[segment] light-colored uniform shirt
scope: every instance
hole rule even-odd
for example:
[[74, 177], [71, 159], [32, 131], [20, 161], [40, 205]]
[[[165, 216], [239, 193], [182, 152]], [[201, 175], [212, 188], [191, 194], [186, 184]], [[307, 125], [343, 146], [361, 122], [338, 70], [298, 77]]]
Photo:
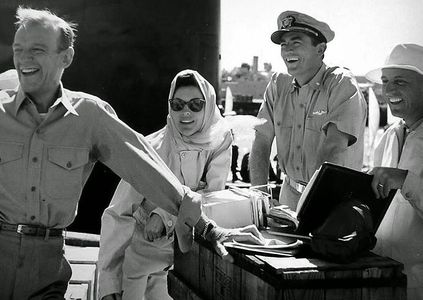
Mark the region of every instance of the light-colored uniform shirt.
[[[14, 91], [0, 92], [0, 221], [13, 224], [31, 224], [57, 228], [64, 228], [71, 224], [75, 217], [77, 206], [83, 187], [91, 172], [96, 161], [100, 161], [110, 168], [156, 204], [172, 214], [180, 216], [191, 224], [199, 219], [200, 209], [192, 211], [192, 207], [201, 206], [196, 196], [180, 183], [141, 134], [134, 131], [117, 118], [111, 106], [97, 97], [85, 93], [69, 91], [60, 86], [59, 97], [43, 119], [37, 111], [36, 107], [22, 91]], [[183, 228], [181, 232], [189, 239], [188, 228]]]
[[[121, 181], [109, 206], [105, 211], [102, 218], [101, 243], [99, 262], [99, 294], [100, 298], [110, 294], [122, 292], [122, 265], [126, 276], [130, 278], [136, 278], [166, 269], [173, 264], [173, 230], [176, 218], [159, 208], [150, 212], [142, 206], [137, 209], [134, 204], [134, 198], [144, 198], [131, 187], [127, 182]], [[169, 161], [179, 162], [170, 167], [181, 183], [196, 191], [208, 192], [224, 189], [230, 166], [232, 137], [228, 131], [223, 142], [218, 148], [211, 150], [176, 150], [168, 155], [175, 157]], [[152, 242], [146, 241], [143, 235], [145, 224], [148, 218], [153, 212], [158, 214], [162, 218], [166, 231], [165, 236]], [[127, 249], [130, 243], [132, 248]]]
[[375, 151], [374, 166], [390, 167], [408, 170], [402, 189], [397, 192], [380, 225], [377, 232], [377, 245], [373, 251], [380, 255], [391, 257], [403, 263], [408, 285], [407, 295], [408, 299], [423, 299], [423, 181], [423, 124], [418, 125], [415, 129], [411, 129], [404, 142], [404, 122], [400, 121], [392, 125], [383, 135]]
[[[348, 70], [337, 67], [328, 68], [324, 63], [315, 76], [306, 84], [300, 87], [296, 83], [295, 79], [290, 75], [279, 73], [273, 75], [265, 91], [264, 100], [257, 117], [266, 121], [255, 127], [258, 133], [271, 139], [276, 138], [276, 142], [279, 165], [283, 173], [295, 182], [307, 183], [318, 166], [316, 166], [317, 152], [324, 140], [327, 127], [330, 123], [335, 124], [338, 130], [351, 136], [347, 150], [342, 155], [343, 161], [339, 164], [360, 170], [362, 166], [363, 154], [363, 143], [366, 114], [366, 103], [355, 79]], [[300, 196], [290, 192], [285, 184], [281, 191], [280, 199], [288, 196], [290, 203], [297, 203]]]

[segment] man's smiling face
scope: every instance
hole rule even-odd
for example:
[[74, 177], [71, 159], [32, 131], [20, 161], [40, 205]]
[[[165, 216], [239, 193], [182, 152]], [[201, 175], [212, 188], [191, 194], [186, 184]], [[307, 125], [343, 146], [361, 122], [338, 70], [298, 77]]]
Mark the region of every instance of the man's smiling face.
[[21, 87], [23, 91], [35, 98], [50, 94], [53, 91], [57, 90], [65, 67], [64, 59], [65, 51], [59, 51], [58, 44], [60, 32], [51, 27], [35, 23], [29, 23], [18, 29], [15, 35], [13, 46], [13, 54], [14, 64], [18, 74]]
[[325, 49], [324, 43], [313, 45], [312, 39], [305, 33], [293, 31], [295, 32], [286, 32], [281, 38], [281, 55], [287, 68], [288, 72], [298, 80], [307, 81], [313, 77], [322, 64], [322, 57]]
[[423, 75], [411, 70], [396, 68], [383, 68], [381, 78], [383, 86], [383, 93], [384, 99], [388, 104], [391, 110], [392, 114], [398, 117], [403, 118], [408, 126], [412, 125], [423, 117]]

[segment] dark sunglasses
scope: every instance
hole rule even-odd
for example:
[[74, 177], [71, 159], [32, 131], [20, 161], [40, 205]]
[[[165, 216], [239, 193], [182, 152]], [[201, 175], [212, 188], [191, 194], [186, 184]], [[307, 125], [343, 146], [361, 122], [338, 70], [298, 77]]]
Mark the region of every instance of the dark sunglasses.
[[194, 112], [198, 112], [202, 110], [204, 106], [206, 101], [204, 99], [198, 98], [194, 98], [190, 100], [187, 102], [181, 99], [177, 98], [174, 98], [169, 100], [170, 106], [173, 111], [180, 111], [187, 105], [190, 110]]

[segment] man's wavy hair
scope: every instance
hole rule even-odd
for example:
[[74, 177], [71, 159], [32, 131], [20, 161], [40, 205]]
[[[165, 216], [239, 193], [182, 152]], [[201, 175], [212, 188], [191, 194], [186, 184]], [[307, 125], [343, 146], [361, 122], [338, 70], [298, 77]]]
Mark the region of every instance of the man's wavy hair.
[[74, 46], [74, 44], [76, 37], [76, 31], [77, 24], [73, 22], [68, 22], [46, 9], [42, 10], [38, 10], [30, 8], [26, 8], [22, 6], [19, 6], [16, 12], [16, 17], [17, 21], [15, 23], [17, 29], [24, 27], [28, 24], [34, 23], [46, 26], [50, 26], [55, 29], [59, 30], [61, 34], [58, 43], [58, 52], [62, 51]]

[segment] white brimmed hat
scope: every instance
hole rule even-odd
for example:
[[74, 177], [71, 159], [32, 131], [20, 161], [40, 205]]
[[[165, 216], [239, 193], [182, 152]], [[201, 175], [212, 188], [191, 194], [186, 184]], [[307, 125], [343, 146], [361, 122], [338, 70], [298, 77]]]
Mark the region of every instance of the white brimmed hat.
[[382, 69], [391, 68], [395, 68], [411, 70], [423, 75], [423, 47], [419, 45], [415, 44], [400, 44], [395, 46], [386, 60], [384, 66], [368, 72], [366, 75], [366, 78], [374, 82], [378, 83], [382, 83], [381, 79], [382, 73]]
[[0, 90], [7, 89], [13, 89], [17, 87], [19, 83], [17, 71], [15, 69], [11, 69], [1, 73], [0, 74]]

